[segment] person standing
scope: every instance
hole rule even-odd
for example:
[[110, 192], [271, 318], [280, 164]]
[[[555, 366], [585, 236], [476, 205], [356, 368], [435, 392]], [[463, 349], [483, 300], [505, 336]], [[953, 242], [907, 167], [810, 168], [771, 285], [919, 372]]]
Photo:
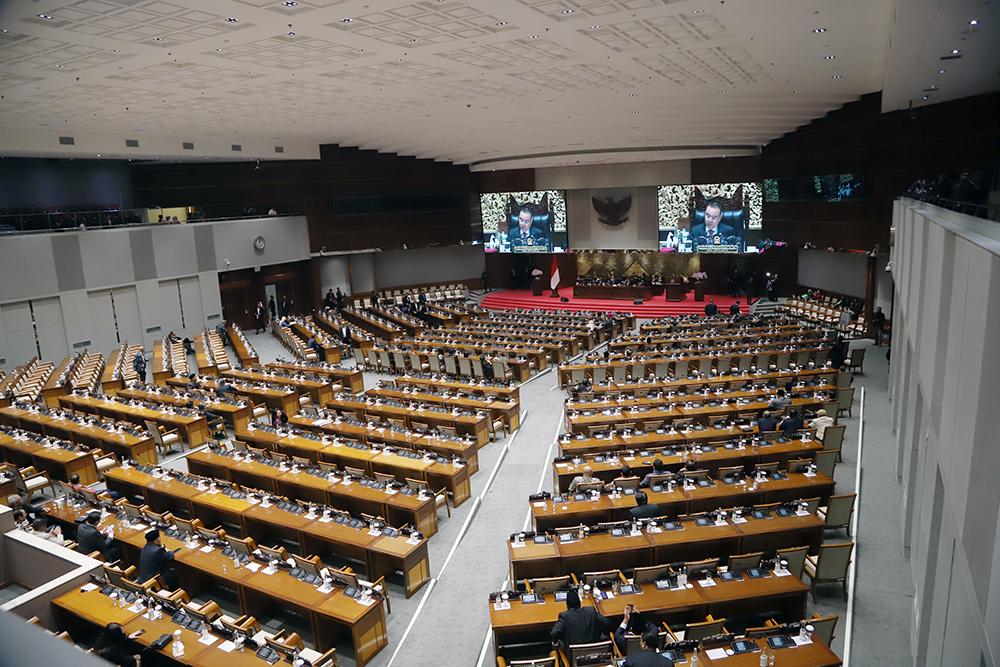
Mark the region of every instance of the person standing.
[[273, 295], [269, 297], [268, 308], [271, 320], [276, 319], [276, 308], [274, 296]]
[[281, 313], [282, 317], [288, 317], [291, 313], [291, 305], [287, 296], [287, 295], [282, 298], [281, 305]]
[[876, 346], [881, 346], [885, 322], [886, 318], [881, 307], [877, 307], [875, 312], [872, 315], [871, 320], [874, 331]]
[[704, 312], [705, 316], [715, 316], [718, 312], [718, 308], [714, 301], [715, 300], [711, 300], [704, 308]]
[[146, 380], [146, 361], [144, 355], [144, 347], [140, 346], [136, 353], [132, 363], [134, 370], [142, 383], [145, 384]]
[[774, 295], [775, 283], [777, 277], [777, 273], [773, 275], [768, 275], [766, 285], [766, 289], [768, 301], [774, 302], [776, 300]]
[[559, 613], [558, 618], [550, 633], [550, 637], [553, 645], [565, 648], [573, 645], [594, 643], [608, 637], [614, 627], [613, 623], [598, 612], [595, 608], [590, 606], [583, 608], [578, 594], [575, 590], [571, 590], [567, 593], [566, 602], [567, 609]]
[[266, 330], [266, 310], [262, 302], [258, 302], [255, 311], [255, 334]]
[[341, 290], [338, 286], [335, 297], [336, 301], [336, 307], [339, 312], [343, 310], [345, 297], [344, 293]]
[[488, 293], [490, 290], [490, 275], [488, 269], [484, 267], [481, 277], [484, 293]]

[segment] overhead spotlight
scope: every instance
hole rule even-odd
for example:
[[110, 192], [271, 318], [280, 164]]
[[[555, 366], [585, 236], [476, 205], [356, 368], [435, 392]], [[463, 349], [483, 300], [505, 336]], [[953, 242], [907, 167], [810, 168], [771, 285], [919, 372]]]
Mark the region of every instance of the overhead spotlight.
[[830, 60], [835, 58], [835, 56], [833, 55], [829, 55], [824, 57], [826, 58], [824, 59]]
[[343, 21], [341, 22], [348, 23], [353, 22], [353, 19], [351, 18], [345, 18], [341, 20]]
[[947, 72], [944, 70], [940, 70], [939, 69], [938, 74], [943, 74]]
[[295, 34], [295, 33], [290, 31], [290, 32], [287, 33], [288, 36], [294, 36]]
[[538, 38], [538, 35], [533, 35], [529, 37], [529, 39], [533, 39]]
[[814, 29], [813, 32], [816, 33], [825, 33], [827, 29], [823, 28], [818, 28], [820, 29]]
[[287, 0], [282, 3], [282, 4], [287, 7], [292, 7], [297, 5], [297, 2], [291, 0]]
[[601, 27], [600, 25], [595, 25], [591, 26], [591, 29], [597, 29]]
[[41, 18], [48, 20], [52, 20], [54, 18], [50, 15], [44, 14], [39, 14], [38, 17]]
[[239, 19], [232, 17], [227, 17], [225, 20], [228, 22], [233, 23], [237, 22], [240, 20]]
[[951, 52], [951, 53], [956, 55], [960, 53], [961, 52], [957, 49], [953, 49]]
[[842, 77], [839, 75], [833, 75], [832, 79], [839, 79]]
[[[573, 13], [574, 10], [570, 9], [566, 9], [568, 10], [563, 10], [562, 13], [565, 14]], [[974, 25], [974, 22], [973, 23]]]
[[263, 169], [260, 163], [259, 159], [257, 160], [256, 161], [256, 166], [254, 167], [254, 171], [262, 171]]
[[969, 23], [969, 25], [974, 26], [978, 25], [978, 21], [976, 20], [971, 20]]
[[923, 100], [927, 100], [930, 98], [926, 95], [922, 97]]
[[111, 49], [110, 52], [114, 53], [118, 53], [120, 51], [117, 49]]
[[507, 24], [507, 22], [506, 21], [502, 21], [495, 24], [498, 26], [503, 26]]

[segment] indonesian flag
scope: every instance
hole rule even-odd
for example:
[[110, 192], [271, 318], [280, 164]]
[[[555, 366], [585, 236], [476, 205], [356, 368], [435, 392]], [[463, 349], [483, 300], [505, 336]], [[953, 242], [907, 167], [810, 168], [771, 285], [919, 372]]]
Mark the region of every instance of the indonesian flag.
[[560, 279], [558, 266], [557, 264], [556, 257], [553, 256], [552, 272], [551, 273], [550, 288], [555, 291], [558, 287]]

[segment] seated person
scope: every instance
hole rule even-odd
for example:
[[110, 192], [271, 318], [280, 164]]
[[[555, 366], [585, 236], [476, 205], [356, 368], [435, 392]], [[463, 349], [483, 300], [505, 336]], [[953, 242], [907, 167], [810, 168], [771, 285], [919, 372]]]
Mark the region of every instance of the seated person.
[[66, 540], [63, 539], [61, 529], [59, 526], [48, 527], [46, 518], [43, 515], [35, 518], [28, 533], [62, 546], [66, 545]]
[[25, 503], [22, 497], [18, 494], [10, 494], [7, 499], [7, 505], [14, 510], [20, 509], [27, 515], [28, 519], [32, 521], [38, 516], [42, 516], [45, 514], [45, 510], [34, 506], [29, 503]]
[[735, 234], [734, 229], [730, 226], [725, 224], [721, 224], [722, 216], [722, 210], [720, 204], [713, 202], [706, 204], [705, 213], [705, 223], [694, 225], [691, 230], [691, 236], [700, 242], [700, 237], [705, 237], [707, 243], [712, 244], [715, 236], [720, 236], [724, 239]]
[[587, 379], [570, 386], [570, 390], [571, 396], [573, 400], [579, 400], [579, 394], [589, 392], [592, 390], [592, 383]]
[[[625, 606], [623, 621], [615, 631], [614, 638], [615, 643], [622, 655], [626, 654], [627, 646], [626, 633], [634, 635], [643, 636], [648, 632], [652, 633], [657, 637], [656, 642], [659, 643], [659, 634], [656, 625], [645, 619], [631, 604]], [[661, 659], [659, 663], [650, 663], [653, 664], [666, 664], [667, 661]]]
[[771, 432], [777, 430], [778, 420], [773, 417], [770, 411], [764, 410], [762, 417], [757, 420], [757, 426], [760, 432]]
[[523, 208], [519, 211], [518, 218], [518, 227], [510, 229], [508, 233], [509, 242], [513, 246], [538, 245], [547, 245], [547, 240], [544, 233], [539, 229], [532, 226], [533, 214], [528, 208]]
[[186, 386], [187, 391], [201, 389], [201, 384], [197, 380], [195, 373], [191, 373], [188, 377], [189, 381]]
[[732, 316], [741, 315], [740, 301], [738, 300], [730, 306], [729, 313]]
[[120, 550], [114, 542], [110, 525], [102, 531], [96, 528], [101, 518], [101, 513], [97, 511], [89, 512], [84, 521], [77, 530], [78, 551], [83, 554], [89, 554], [95, 551], [99, 551], [105, 561], [110, 563], [118, 560], [121, 556]]
[[[220, 414], [209, 409], [205, 403], [198, 403], [198, 413], [206, 417], [210, 433], [214, 436], [221, 433], [224, 437], [226, 434], [226, 427], [224, 417]], [[193, 407], [193, 403], [188, 400], [187, 405], [188, 409]]]
[[137, 582], [144, 583], [157, 575], [161, 576], [165, 585], [168, 590], [175, 590], [177, 586], [176, 574], [171, 564], [174, 559], [174, 553], [166, 549], [162, 544], [159, 530], [153, 529], [145, 534], [146, 543], [141, 550], [139, 572]]
[[704, 307], [704, 312], [706, 316], [715, 316], [718, 312], [718, 308], [714, 301], [715, 300], [710, 300], [709, 304]]
[[784, 389], [778, 389], [776, 396], [768, 405], [768, 409], [773, 410], [782, 411], [792, 403], [791, 398], [787, 397], [786, 393]]
[[275, 409], [272, 415], [272, 425], [277, 428], [278, 427], [283, 427], [288, 425], [288, 417], [283, 411], [279, 409]]
[[224, 380], [222, 380], [215, 389], [216, 395], [223, 399], [228, 393], [235, 396], [237, 392], [235, 388]]
[[567, 594], [566, 601], [567, 611], [560, 612], [557, 620], [550, 633], [552, 644], [565, 650], [568, 646], [593, 643], [607, 638], [610, 634], [614, 623], [601, 615], [595, 608], [590, 606], [582, 608], [577, 591], [571, 589]]
[[28, 519], [27, 515], [23, 509], [19, 508], [13, 511], [13, 517], [15, 528], [28, 531], [32, 524]]
[[630, 509], [630, 515], [633, 519], [652, 518], [659, 515], [659, 509], [657, 504], [648, 504], [647, 494], [642, 491], [638, 491], [635, 495], [636, 507]]
[[804, 427], [804, 421], [798, 414], [797, 410], [793, 408], [789, 411], [789, 415], [781, 421], [777, 428], [783, 432], [784, 436], [789, 437], [793, 437], [796, 432]]
[[659, 643], [659, 635], [654, 626], [653, 630], [648, 629], [641, 634], [640, 642], [641, 652], [633, 653], [625, 658], [622, 667], [673, 667], [674, 662], [656, 651]]
[[569, 493], [576, 493], [577, 488], [580, 484], [587, 483], [600, 482], [600, 480], [593, 476], [593, 469], [588, 465], [583, 468], [582, 475], [576, 476], [571, 482], [569, 489]]
[[825, 409], [820, 409], [816, 412], [816, 416], [814, 419], [810, 420], [808, 426], [817, 429], [816, 433], [817, 439], [822, 440], [827, 427], [834, 425], [834, 419], [828, 416]]
[[653, 470], [644, 477], [639, 486], [643, 488], [648, 488], [650, 485], [650, 477], [652, 476], [666, 474], [667, 472], [664, 467], [663, 461], [658, 458], [653, 458]]
[[88, 486], [81, 483], [79, 475], [80, 474], [74, 473], [70, 475], [69, 482], [74, 493], [81, 494], [81, 489], [85, 488], [96, 493], [106, 493], [113, 500], [117, 500], [119, 496], [118, 492], [107, 490], [103, 491], [103, 492], [92, 489]]
[[139, 656], [131, 652], [127, 641], [136, 639], [142, 631], [138, 630], [127, 636], [119, 623], [109, 623], [94, 648], [94, 654], [119, 667], [139, 667]]

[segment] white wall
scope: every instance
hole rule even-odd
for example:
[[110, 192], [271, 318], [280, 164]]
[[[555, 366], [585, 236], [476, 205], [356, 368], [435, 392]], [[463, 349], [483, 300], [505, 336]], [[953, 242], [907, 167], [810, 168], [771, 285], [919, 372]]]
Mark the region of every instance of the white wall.
[[350, 255], [339, 255], [312, 260], [318, 262], [320, 267], [321, 292], [324, 296], [331, 288], [335, 293], [338, 286], [344, 294], [350, 295]]
[[895, 244], [892, 250], [895, 302], [890, 394], [893, 399], [892, 423], [898, 437], [897, 471], [904, 490], [901, 543], [909, 551], [915, 594], [911, 634], [916, 665], [959, 667], [997, 666], [1000, 658], [1000, 484], [1000, 452], [995, 435], [1000, 431], [1000, 413], [995, 406], [1000, 390], [1000, 230], [997, 225], [910, 200], [900, 200], [894, 207]]
[[484, 251], [481, 245], [474, 246], [470, 245], [382, 252], [375, 255], [378, 275], [378, 288], [382, 289], [415, 284], [461, 281], [479, 278], [485, 266]]
[[353, 293], [357, 293], [370, 292], [376, 290], [375, 269], [375, 261], [373, 252], [364, 254], [354, 254], [350, 255], [350, 262], [351, 280], [353, 287]]
[[666, 185], [684, 185], [691, 184], [691, 160], [679, 160], [639, 162], [543, 168], [535, 169], [535, 190], [607, 188]]
[[807, 287], [834, 292], [864, 299], [866, 295], [868, 256], [860, 253], [830, 252], [824, 250], [800, 249], [798, 263], [798, 283]]
[[[567, 226], [570, 249], [658, 249], [658, 219], [656, 187], [629, 187], [625, 188], [602, 188], [567, 191]], [[629, 196], [633, 199], [625, 223], [613, 226], [602, 223], [593, 203], [593, 198], [604, 200], [610, 197], [617, 202]]]

